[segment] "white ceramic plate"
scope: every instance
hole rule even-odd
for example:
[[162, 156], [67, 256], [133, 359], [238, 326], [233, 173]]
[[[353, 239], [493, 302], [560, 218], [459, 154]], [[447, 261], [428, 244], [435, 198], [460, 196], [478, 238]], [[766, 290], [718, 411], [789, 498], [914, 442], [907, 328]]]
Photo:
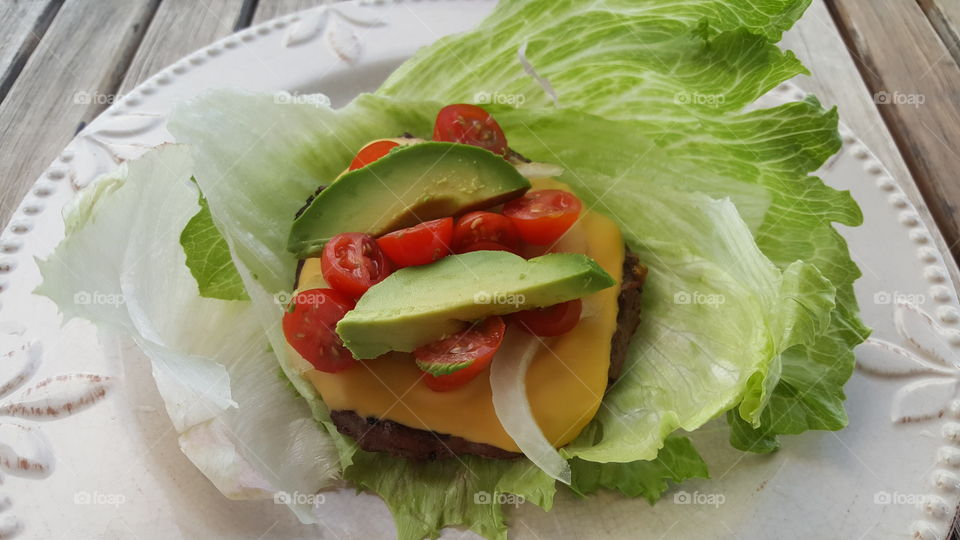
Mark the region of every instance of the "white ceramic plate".
[[[448, 0], [441, 2], [363, 6], [350, 3], [305, 11], [253, 27], [190, 55], [138, 87], [82, 131], [36, 183], [0, 239], [0, 381], [0, 538], [283, 538], [306, 537], [369, 538], [394, 536], [390, 515], [377, 498], [347, 491], [326, 497], [319, 509], [321, 525], [302, 526], [284, 506], [268, 501], [228, 502], [181, 454], [149, 372], [148, 363], [130, 344], [99, 336], [91, 325], [79, 319], [62, 326], [54, 304], [30, 294], [40, 278], [32, 257], [48, 255], [64, 233], [60, 209], [95, 176], [171, 137], [163, 127], [171, 105], [206, 89], [223, 86], [296, 95], [320, 91], [340, 106], [361, 91], [371, 90], [415, 50], [445, 34], [468, 29], [491, 9], [492, 2]], [[527, 505], [511, 510], [512, 535], [519, 538], [629, 537], [634, 538], [883, 538], [944, 536], [960, 495], [960, 402], [956, 395], [960, 372], [957, 294], [927, 228], [898, 185], [853, 134], [845, 132], [843, 149], [820, 171], [828, 185], [851, 190], [863, 209], [865, 225], [841, 230], [865, 276], [855, 284], [866, 323], [875, 329], [870, 342], [857, 350], [859, 369], [847, 386], [850, 427], [838, 433], [816, 432], [785, 438], [782, 450], [771, 456], [746, 455], [730, 449], [723, 424], [709, 424], [694, 436], [715, 478], [682, 484], [655, 506], [605, 493], [583, 502], [561, 492], [552, 513]], [[771, 103], [803, 96], [794, 86], [784, 84], [764, 99]]]

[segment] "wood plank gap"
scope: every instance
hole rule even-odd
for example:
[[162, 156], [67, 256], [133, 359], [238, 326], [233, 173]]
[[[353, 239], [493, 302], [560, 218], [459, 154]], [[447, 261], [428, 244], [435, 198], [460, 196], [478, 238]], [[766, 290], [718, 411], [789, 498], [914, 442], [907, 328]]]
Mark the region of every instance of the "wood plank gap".
[[[134, 24], [128, 44], [120, 55], [111, 71], [107, 74], [105, 82], [102, 86], [105, 95], [117, 95], [127, 72], [134, 58], [159, 7], [161, 0], [152, 0], [142, 23]], [[88, 116], [83, 123], [87, 123], [97, 116], [110, 106], [110, 103], [96, 103], [88, 112]]]
[[948, 49], [956, 62], [960, 65], [960, 35], [940, 6], [935, 0], [917, 0], [918, 5], [927, 17], [935, 31]]
[[156, 11], [117, 92], [118, 96], [125, 95], [161, 70], [203, 47], [233, 32], [246, 0], [204, 0], [203, 5], [189, 4], [194, 0], [163, 0]]
[[266, 0], [258, 3], [256, 11], [254, 15], [252, 23], [255, 24], [281, 16], [322, 5], [335, 3], [335, 0]]
[[954, 518], [953, 519], [947, 536], [947, 540], [960, 540], [960, 505], [958, 505], [955, 510]]
[[234, 31], [238, 31], [249, 27], [253, 21], [254, 15], [258, 9], [259, 0], [245, 0], [244, 4], [239, 15], [236, 23], [234, 27]]
[[24, 40], [11, 63], [7, 72], [3, 74], [0, 80], [0, 103], [2, 103], [30, 56], [34, 51], [48, 28], [63, 4], [64, 0], [52, 0], [45, 8], [31, 30], [28, 38]]

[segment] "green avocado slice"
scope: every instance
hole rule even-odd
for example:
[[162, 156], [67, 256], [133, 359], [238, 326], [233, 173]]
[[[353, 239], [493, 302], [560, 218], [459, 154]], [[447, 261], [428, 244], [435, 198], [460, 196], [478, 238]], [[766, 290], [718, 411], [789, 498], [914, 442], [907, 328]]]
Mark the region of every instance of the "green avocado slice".
[[398, 147], [374, 163], [345, 174], [323, 190], [294, 222], [288, 240], [287, 248], [301, 258], [316, 254], [332, 236], [343, 232], [360, 232], [376, 236], [425, 221], [456, 215], [497, 205], [520, 195], [530, 188], [530, 182], [502, 157], [478, 147], [447, 142], [425, 142], [412, 145]]
[[400, 269], [369, 289], [337, 325], [337, 332], [346, 346], [359, 359], [375, 358], [389, 351], [408, 352], [461, 330], [468, 321], [540, 307], [544, 307], [579, 298], [614, 285], [616, 281], [592, 259], [583, 254], [565, 253], [548, 254], [528, 260], [505, 251], [478, 251], [448, 257], [427, 265]]

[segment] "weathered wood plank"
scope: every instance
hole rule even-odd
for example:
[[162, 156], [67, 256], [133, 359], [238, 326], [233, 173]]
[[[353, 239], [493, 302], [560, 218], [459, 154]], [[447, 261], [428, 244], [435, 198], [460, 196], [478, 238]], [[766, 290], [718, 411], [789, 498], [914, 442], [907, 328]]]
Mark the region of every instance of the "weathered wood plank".
[[61, 5], [62, 0], [8, 0], [0, 3], [0, 19], [5, 27], [0, 33], [0, 103], [4, 99], [10, 88]]
[[919, 4], [957, 62], [960, 62], [960, 3], [956, 0], [918, 0]]
[[233, 32], [243, 15], [244, 5], [252, 0], [206, 0], [199, 2], [192, 0], [163, 0], [153, 18], [124, 78], [119, 90], [119, 94], [125, 94], [146, 79], [189, 53]]
[[[922, 219], [930, 226], [935, 222], [894, 140], [875, 103], [873, 94], [861, 76], [823, 0], [814, 0], [802, 19], [784, 37], [781, 46], [793, 50], [814, 75], [796, 77], [795, 82], [805, 90], [816, 94], [825, 106], [837, 106], [842, 120], [871, 150], [899, 182], [905, 193], [915, 204]], [[946, 264], [954, 282], [960, 284], [960, 271], [954, 261], [947, 259]], [[947, 253], [947, 243], [935, 227], [931, 231], [937, 247]]]
[[98, 99], [114, 94], [151, 17], [157, 6], [157, 0], [66, 0], [0, 106], [0, 156], [0, 181], [5, 187], [0, 193], [0, 222], [7, 222], [16, 206], [29, 187], [63, 147], [70, 141], [79, 125], [92, 119], [108, 105], [108, 99]]
[[955, 0], [920, 0], [921, 5], [923, 4], [932, 2], [939, 9], [946, 21], [951, 27], [956, 34], [960, 35], [960, 3]]
[[875, 101], [895, 140], [923, 196], [955, 257], [960, 253], [960, 184], [955, 181], [956, 168], [960, 160], [960, 129], [960, 104], [956, 99], [956, 89], [960, 87], [960, 68], [933, 29], [920, 7], [916, 3], [897, 0], [878, 0], [867, 2], [852, 0], [831, 0], [828, 4], [848, 47], [852, 50], [857, 66], [875, 97]]
[[334, 3], [329, 0], [260, 0], [257, 5], [253, 18], [253, 25], [275, 17], [327, 3]]
[[873, 94], [867, 87], [841, 37], [831, 17], [823, 0], [814, 0], [800, 21], [784, 35], [781, 47], [793, 50], [812, 74], [799, 76], [794, 81], [806, 91], [815, 93], [825, 106], [837, 106], [843, 123], [849, 126], [885, 164], [893, 175], [912, 184], [911, 176], [896, 145], [880, 115], [873, 98]]

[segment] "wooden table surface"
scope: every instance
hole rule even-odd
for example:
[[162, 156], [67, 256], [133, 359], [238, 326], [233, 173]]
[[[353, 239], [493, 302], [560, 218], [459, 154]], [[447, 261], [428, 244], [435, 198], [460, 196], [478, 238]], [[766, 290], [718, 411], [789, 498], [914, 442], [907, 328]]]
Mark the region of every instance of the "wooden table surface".
[[[201, 46], [257, 22], [318, 4], [323, 0], [0, 0], [0, 222], [7, 223], [31, 185], [75, 134], [119, 97], [154, 73]], [[956, 170], [960, 162], [960, 0], [815, 0], [803, 18], [785, 37], [782, 46], [794, 50], [814, 75], [795, 81], [806, 90], [815, 92], [826, 105], [838, 105], [842, 120], [876, 153], [913, 199], [927, 202], [923, 218], [938, 224], [942, 235], [936, 241], [956, 257], [960, 254], [960, 182]], [[956, 284], [960, 276], [955, 265], [950, 269]]]

